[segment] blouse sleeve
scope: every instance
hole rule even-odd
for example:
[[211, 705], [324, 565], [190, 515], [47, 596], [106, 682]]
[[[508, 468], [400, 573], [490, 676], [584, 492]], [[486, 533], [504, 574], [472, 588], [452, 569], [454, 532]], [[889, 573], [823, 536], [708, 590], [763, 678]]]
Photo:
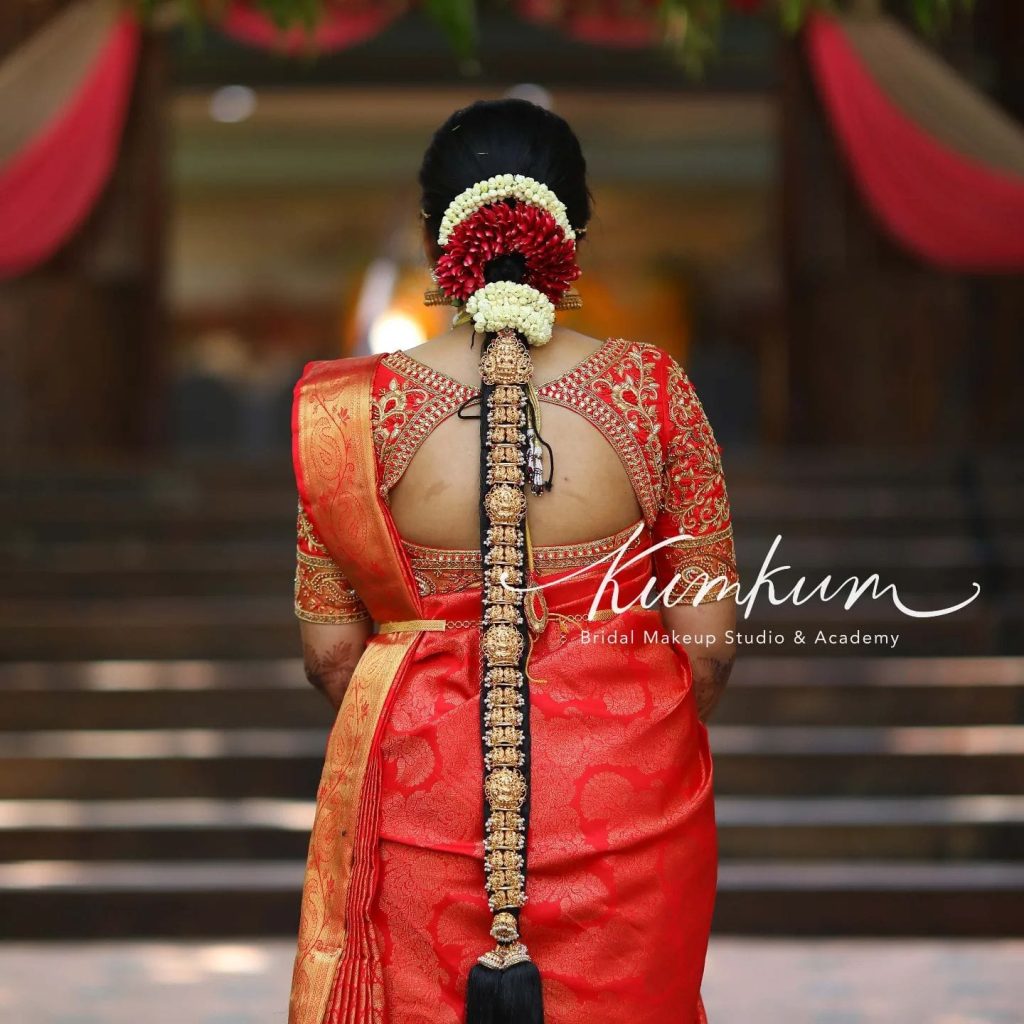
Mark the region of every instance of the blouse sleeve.
[[[702, 603], [727, 597], [726, 587], [739, 581], [734, 548], [731, 515], [721, 461], [721, 450], [691, 382], [678, 363], [671, 359], [667, 373], [664, 427], [665, 433], [661, 509], [653, 530], [655, 542], [683, 534], [688, 536], [660, 549], [654, 555], [659, 587], [663, 590], [678, 574], [679, 580], [671, 590], [673, 602], [682, 595], [683, 603]], [[720, 578], [726, 581], [714, 583], [701, 594], [700, 589], [704, 584]]]
[[294, 594], [295, 615], [302, 620], [313, 623], [341, 624], [361, 621], [370, 619], [368, 611], [336, 562], [332, 559], [300, 501], [298, 505], [297, 522], [296, 567]]

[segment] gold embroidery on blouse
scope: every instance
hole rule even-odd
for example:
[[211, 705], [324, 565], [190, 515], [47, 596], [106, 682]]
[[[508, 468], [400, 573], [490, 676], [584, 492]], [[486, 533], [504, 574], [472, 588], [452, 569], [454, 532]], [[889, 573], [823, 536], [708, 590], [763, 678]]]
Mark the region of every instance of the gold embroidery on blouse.
[[297, 617], [308, 622], [341, 624], [369, 619], [369, 615], [358, 595], [350, 586], [342, 571], [330, 557], [311, 555], [299, 549], [297, 555], [294, 591], [294, 608]]
[[297, 520], [297, 535], [300, 542], [304, 542], [313, 554], [327, 555], [327, 550], [320, 539], [307, 515], [300, 499], [298, 503]]
[[[390, 382], [381, 394], [371, 402], [371, 413], [380, 467], [380, 492], [385, 499], [406, 470], [413, 457], [432, 430], [455, 412], [462, 403], [477, 395], [478, 391], [424, 364], [402, 352], [386, 354], [380, 364], [403, 380]], [[563, 385], [569, 388], [574, 399], [582, 383], [612, 365], [634, 343], [609, 337], [604, 344], [555, 380], [547, 383], [537, 390], [541, 399], [552, 400], [556, 389]], [[592, 397], [583, 401], [583, 409], [572, 403], [560, 402], [592, 419], [588, 412]], [[631, 443], [628, 429], [623, 428], [617, 435], [622, 442]]]
[[[583, 416], [601, 432], [621, 460], [634, 488], [646, 522], [653, 525], [660, 506], [659, 481], [651, 468], [660, 464], [656, 414], [658, 386], [643, 358], [654, 347], [622, 339], [610, 339], [609, 343], [569, 374], [537, 390], [541, 400], [565, 407]], [[614, 379], [613, 369], [627, 361], [638, 370], [640, 381], [619, 385]], [[654, 448], [645, 448], [635, 435], [641, 420], [654, 426]], [[611, 403], [596, 391], [595, 385], [602, 384], [611, 388], [618, 404]], [[636, 409], [630, 417], [624, 414], [625, 409]], [[650, 403], [650, 408], [640, 409], [640, 402]], [[627, 395], [632, 392], [635, 401], [627, 401]]]
[[[466, 591], [481, 586], [481, 558], [479, 550], [440, 548], [404, 542], [403, 546], [410, 560], [418, 590], [422, 596]], [[639, 524], [635, 523], [611, 535], [591, 541], [533, 547], [534, 566], [540, 574], [557, 572], [585, 567], [615, 551], [625, 543]], [[626, 550], [631, 552], [650, 541], [642, 532]]]
[[384, 357], [380, 363], [404, 379], [400, 381], [393, 379], [382, 393], [371, 401], [371, 422], [381, 470], [379, 490], [385, 500], [406, 469], [419, 448], [435, 427], [454, 413], [460, 404], [476, 394], [473, 390], [399, 352], [395, 352]]
[[[658, 534], [687, 533], [693, 537], [659, 551], [655, 560], [690, 582], [699, 571], [737, 581], [729, 505], [718, 446], [703, 409], [682, 367], [655, 346], [620, 338], [612, 338], [564, 374], [538, 388], [538, 398], [580, 414], [599, 430], [620, 458], [632, 484], [648, 528], [661, 516], [669, 519]], [[381, 468], [380, 490], [385, 500], [430, 432], [477, 391], [399, 351], [384, 357], [381, 364], [397, 375], [373, 402], [374, 436]], [[480, 552], [433, 548], [405, 543], [420, 595], [465, 591], [480, 584]], [[586, 545], [562, 545], [535, 549], [538, 570], [549, 572], [581, 567], [607, 552]], [[664, 383], [667, 422], [662, 423], [661, 364], [669, 360]], [[628, 531], [611, 548], [618, 547]]]
[[665, 584], [675, 576], [679, 577], [671, 589], [673, 600], [689, 592], [696, 596], [700, 587], [707, 583], [724, 578], [725, 584], [718, 583], [711, 587], [698, 603], [719, 598], [727, 586], [739, 581], [735, 559], [731, 526], [716, 534], [682, 541], [662, 549], [661, 555], [662, 575]]
[[665, 462], [664, 509], [677, 518], [683, 532], [698, 536], [723, 530], [730, 523], [730, 514], [719, 448], [708, 420], [697, 395], [681, 367], [673, 361], [669, 371], [668, 386], [668, 414], [672, 429]]
[[685, 372], [676, 362], [671, 361], [667, 379], [667, 412], [669, 423], [669, 439], [666, 447], [663, 487], [663, 512], [669, 523], [660, 531], [666, 535], [685, 533], [691, 536], [664, 549], [658, 560], [661, 578], [680, 577], [672, 589], [673, 599], [692, 600], [709, 581], [724, 577], [726, 583], [712, 586], [695, 604], [720, 599], [726, 587], [739, 581], [735, 555], [730, 510], [718, 444], [700, 401]]

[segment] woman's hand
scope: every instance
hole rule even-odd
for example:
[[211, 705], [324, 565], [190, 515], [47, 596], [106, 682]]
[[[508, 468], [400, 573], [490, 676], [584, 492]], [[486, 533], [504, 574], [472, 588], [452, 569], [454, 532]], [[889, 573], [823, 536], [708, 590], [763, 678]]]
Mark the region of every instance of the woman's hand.
[[323, 693], [336, 710], [340, 707], [355, 666], [362, 654], [373, 625], [368, 619], [352, 623], [336, 624], [311, 623], [304, 621], [300, 622], [305, 674], [309, 682]]
[[735, 627], [737, 611], [734, 598], [730, 597], [719, 601], [709, 601], [696, 606], [682, 602], [672, 607], [662, 607], [664, 626], [680, 635], [680, 644], [687, 652], [691, 666], [694, 690], [699, 716], [702, 721], [707, 721], [723, 694], [735, 659], [735, 643], [727, 640], [726, 633]]

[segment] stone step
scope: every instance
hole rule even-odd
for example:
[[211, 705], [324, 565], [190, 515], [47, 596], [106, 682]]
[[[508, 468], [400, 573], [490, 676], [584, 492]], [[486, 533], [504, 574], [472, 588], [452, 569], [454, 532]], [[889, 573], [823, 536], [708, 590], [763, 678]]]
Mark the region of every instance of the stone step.
[[[0, 600], [46, 599], [47, 595], [60, 594], [62, 598], [121, 599], [127, 601], [165, 597], [184, 598], [233, 596], [239, 598], [258, 596], [272, 600], [290, 592], [294, 577], [294, 553], [286, 559], [277, 559], [275, 565], [263, 569], [257, 564], [221, 570], [214, 565], [196, 569], [128, 570], [109, 569], [90, 572], [62, 569], [52, 571], [35, 566], [5, 571], [0, 586]], [[951, 581], [953, 577], [945, 572], [935, 573], [936, 583]]]
[[[119, 550], [146, 545], [276, 544], [294, 536], [295, 523], [293, 510], [274, 509], [260, 516], [257, 509], [242, 517], [227, 509], [219, 515], [204, 511], [185, 514], [168, 514], [161, 517], [139, 515], [112, 521], [102, 517], [92, 520], [68, 514], [48, 522], [34, 516], [31, 521], [0, 516], [4, 542], [0, 557], [4, 561], [44, 556], [50, 544], [110, 545]], [[798, 538], [823, 542], [864, 542], [866, 537], [943, 545], [949, 539], [971, 541], [975, 527], [965, 513], [951, 510], [920, 514], [911, 508], [898, 515], [882, 509], [875, 515], [850, 509], [831, 515], [753, 502], [745, 505], [734, 499], [735, 532], [745, 550], [753, 537], [760, 541], [753, 549], [760, 564], [767, 543], [778, 534], [795, 542]], [[993, 509], [985, 516], [986, 544], [996, 544], [996, 554], [1008, 557], [1001, 549], [1018, 545], [1024, 530], [1017, 504], [1003, 510]]]
[[45, 660], [115, 658], [199, 658], [278, 657], [293, 655], [299, 647], [298, 626], [293, 614], [290, 590], [286, 586], [276, 596], [159, 597], [130, 600], [50, 598], [46, 599], [0, 600], [0, 660]]
[[872, 798], [721, 797], [716, 800], [720, 855], [726, 859], [758, 858], [765, 860], [821, 860], [1024, 861], [1024, 796], [954, 796]]
[[998, 451], [951, 452], [932, 446], [918, 450], [910, 449], [883, 451], [868, 448], [825, 446], [820, 447], [804, 446], [785, 449], [731, 445], [726, 453], [726, 468], [740, 480], [759, 480], [815, 483], [840, 481], [908, 483], [957, 483], [964, 479], [967, 468], [980, 483], [995, 485], [1018, 484], [1024, 481], [1024, 455], [1020, 450], [1008, 447]]
[[729, 480], [730, 503], [745, 516], [768, 518], [775, 512], [793, 521], [842, 520], [859, 519], [865, 522], [902, 521], [915, 518], [925, 522], [939, 520], [965, 520], [974, 512], [976, 503], [988, 520], [1011, 520], [1024, 499], [1024, 488], [1016, 484], [985, 487], [975, 492], [965, 491], [951, 484], [880, 483], [870, 482], [846, 484], [828, 481], [813, 485], [777, 482]]
[[[156, 729], [11, 732], [0, 734], [0, 799], [91, 798], [235, 797], [259, 796], [304, 798], [315, 792], [325, 746], [324, 729]], [[716, 791], [722, 795], [802, 796], [1014, 794], [1024, 790], [1024, 726], [904, 727], [899, 728], [727, 726], [712, 727]]]
[[[771, 653], [787, 655], [836, 656], [894, 653], [905, 656], [937, 655], [946, 657], [1024, 654], [1024, 603], [1016, 595], [993, 603], [980, 599], [956, 612], [939, 618], [911, 617], [896, 610], [888, 594], [875, 602], [863, 597], [852, 609], [844, 609], [841, 600], [825, 603], [815, 600], [794, 607], [788, 597], [793, 582], [777, 589], [777, 600], [786, 599], [786, 604], [771, 606], [766, 592], [758, 596], [750, 620], [741, 619], [735, 631], [740, 656]], [[899, 592], [905, 607], [926, 612], [954, 607], [970, 597], [973, 589], [966, 588], [953, 592], [924, 594]]]
[[[301, 661], [296, 657], [212, 661], [185, 658], [170, 660], [123, 659], [55, 662], [33, 661], [0, 663], [0, 691], [86, 690], [108, 692], [127, 692], [161, 690], [187, 691], [242, 688], [301, 689]], [[868, 689], [897, 688], [910, 691], [926, 687], [1004, 688], [1010, 691], [1024, 684], [1024, 658], [999, 656], [949, 657], [853, 656], [841, 659], [830, 656], [768, 657], [744, 653], [736, 667], [732, 681], [749, 688], [770, 688], [782, 685], [818, 686], [827, 692], [856, 684]]]
[[1024, 686], [932, 686], [873, 688], [856, 683], [843, 686], [784, 684], [768, 687], [756, 687], [743, 684], [741, 671], [737, 669], [737, 678], [731, 682], [714, 716], [715, 725], [735, 725], [765, 723], [812, 726], [837, 724], [890, 726], [1016, 724], [1024, 718]]
[[[53, 549], [0, 550], [0, 599], [92, 598], [132, 600], [137, 598], [242, 595], [273, 597], [289, 590], [294, 572], [294, 550], [286, 529], [264, 543], [254, 541], [183, 544], [146, 541], [117, 545], [98, 542], [56, 545]], [[987, 562], [967, 543], [928, 542], [917, 538], [906, 543], [911, 552], [896, 553], [897, 542], [849, 549], [845, 541], [816, 539], [786, 540], [771, 565], [786, 564], [796, 568], [790, 588], [801, 574], [808, 579], [805, 592], [826, 576], [841, 581], [853, 576], [865, 581], [877, 572], [883, 586], [894, 585], [901, 594], [969, 594], [976, 579], [986, 595], [1024, 584], [1024, 541], [1012, 540], [1000, 545], [997, 555]], [[753, 583], [774, 539], [746, 535], [737, 548], [745, 582]]]
[[[72, 578], [77, 574], [122, 573], [126, 579], [134, 572], [173, 573], [187, 574], [213, 569], [223, 572], [250, 570], [268, 571], [290, 564], [294, 556], [291, 531], [275, 529], [264, 538], [221, 541], [182, 542], [171, 539], [136, 540], [123, 538], [76, 540], [50, 537], [44, 545], [4, 537], [0, 542], [0, 565], [7, 571], [46, 570]], [[802, 569], [869, 570], [938, 566], [964, 570], [983, 563], [989, 553], [976, 538], [962, 532], [912, 538], [862, 536], [839, 544], [810, 532], [782, 536], [775, 560], [794, 563]], [[754, 532], [746, 529], [736, 542], [742, 561], [760, 563], [780, 531]], [[1013, 537], [996, 552], [1017, 567], [1024, 558], [1024, 537]]]
[[[730, 494], [752, 502], [770, 504], [782, 510], [802, 511], [821, 497], [823, 512], [843, 514], [847, 508], [873, 516], [891, 509], [896, 516], [913, 509], [925, 516], [958, 512], [978, 501], [985, 507], [1008, 510], [1019, 505], [1024, 493], [1024, 478], [1018, 469], [966, 481], [949, 472], [925, 478], [912, 472], [847, 474], [838, 466], [807, 474], [800, 463], [780, 468], [777, 474], [759, 465], [750, 473], [734, 460], [726, 460], [725, 468]], [[79, 513], [84, 517], [125, 522], [140, 513], [174, 515], [241, 510], [241, 514], [260, 514], [287, 503], [294, 507], [296, 492], [291, 466], [274, 467], [263, 479], [205, 479], [186, 472], [164, 478], [143, 473], [114, 485], [90, 478], [73, 479], [56, 476], [42, 485], [11, 476], [0, 488], [0, 519], [14, 521], [23, 516], [27, 501], [44, 520], [52, 521]], [[67, 495], [75, 495], [75, 503], [69, 507]]]
[[[730, 481], [730, 494], [739, 541], [746, 546], [751, 538], [773, 538], [833, 540], [841, 538], [857, 546], [904, 541], [943, 548], [950, 539], [964, 543], [1019, 544], [1024, 528], [1019, 512], [1024, 502], [1024, 486], [1017, 484], [967, 492], [950, 485], [886, 484], [816, 485]], [[187, 487], [123, 497], [77, 490], [59, 491], [27, 500], [25, 494], [0, 495], [1, 560], [46, 552], [53, 545], [109, 543], [122, 550], [142, 544], [276, 543], [293, 531], [296, 494], [290, 484], [284, 487], [210, 490]]]
[[[298, 627], [292, 615], [290, 585], [283, 585], [275, 596], [250, 595], [136, 598], [132, 600], [55, 598], [0, 599], [0, 660], [75, 660], [90, 659], [287, 657], [298, 649]], [[763, 594], [750, 621], [743, 620], [736, 634], [743, 651], [750, 654], [860, 654], [890, 651], [907, 655], [1024, 654], [1024, 600], [1014, 597], [993, 605], [979, 601], [946, 618], [910, 618], [897, 611], [888, 596], [876, 602], [862, 601], [849, 611], [839, 603], [808, 602], [800, 607], [771, 605]], [[906, 606], [920, 610], [944, 609], [964, 600], [966, 593], [901, 594]], [[843, 641], [853, 635], [857, 644]]]
[[[8, 731], [72, 728], [312, 727], [328, 723], [332, 710], [305, 680], [300, 660], [292, 658], [248, 661], [186, 661], [15, 662], [0, 666], [0, 720]], [[741, 657], [714, 720], [716, 725], [772, 723], [794, 725], [1010, 725], [1024, 720], [1024, 659], [998, 658], [761, 658]]]
[[[133, 863], [113, 862], [32, 861], [0, 865], [0, 899], [5, 909], [5, 938], [78, 938], [295, 935], [304, 862], [289, 859], [272, 861], [160, 862]], [[997, 936], [1018, 935], [1024, 915], [1024, 866], [1001, 863], [939, 864], [909, 862], [896, 864], [831, 861], [788, 863], [721, 862], [715, 925], [717, 934], [898, 935]]]
[[[983, 795], [967, 797], [817, 799], [720, 797], [716, 802], [720, 855], [727, 859], [759, 858], [797, 861], [826, 859], [947, 861], [1024, 859], [1024, 797]], [[231, 801], [219, 799], [111, 800], [0, 800], [0, 861], [71, 859], [81, 861], [273, 860], [304, 857], [314, 810], [313, 801], [251, 798]]]
[[732, 795], [769, 796], [843, 796], [1015, 794], [1024, 781], [1024, 726], [914, 727], [871, 728], [867, 727], [745, 726], [720, 725], [711, 728], [717, 793]]
[[992, 657], [907, 658], [903, 657], [762, 657], [740, 656], [714, 720], [721, 725], [750, 723], [804, 725], [845, 723], [852, 725], [928, 725], [1017, 724], [1024, 720], [1024, 659]]
[[300, 666], [295, 666], [295, 686], [218, 688], [185, 691], [169, 689], [126, 691], [55, 689], [28, 691], [0, 690], [0, 721], [10, 731], [78, 728], [87, 730], [177, 728], [327, 728], [334, 714], [325, 698], [304, 680]]
[[[877, 449], [853, 446], [803, 446], [787, 448], [737, 444], [728, 446], [729, 465], [735, 472], [761, 479], [839, 479], [914, 480], [957, 480], [969, 464], [981, 479], [999, 482], [1024, 481], [1024, 451], [1009, 445], [996, 450], [988, 446], [974, 450], [954, 451], [936, 446]], [[181, 454], [132, 460], [124, 458], [24, 463], [13, 468], [3, 483], [14, 492], [20, 489], [43, 494], [75, 485], [105, 492], [117, 489], [136, 490], [142, 481], [148, 486], [168, 487], [182, 481], [211, 487], [264, 485], [269, 481], [290, 480], [291, 468], [287, 455], [268, 453], [240, 458], [211, 452]]]
[[[970, 726], [904, 727], [739, 725], [712, 725], [710, 729], [712, 747], [716, 755], [760, 755], [769, 754], [823, 756], [856, 754], [868, 757], [876, 755], [917, 755], [932, 756], [945, 754], [954, 757], [1024, 755], [1024, 725], [997, 726], [993, 725]], [[48, 733], [35, 733], [41, 741]], [[82, 732], [63, 735], [82, 737]]]
[[1019, 936], [1024, 915], [1024, 865], [982, 862], [942, 864], [929, 862], [874, 863], [841, 861], [793, 862], [722, 861], [719, 872], [719, 891], [713, 928], [717, 934], [827, 935]]
[[[29, 692], [0, 690], [0, 721], [9, 730], [152, 728], [314, 727], [328, 722], [332, 711], [322, 696], [306, 683], [298, 666], [294, 677], [301, 688], [248, 688], [199, 690], [104, 691], [49, 689]], [[871, 689], [857, 684], [827, 688], [815, 684], [751, 687], [738, 678], [731, 683], [713, 718], [717, 726], [774, 723], [793, 725], [1010, 725], [1020, 721], [1024, 706], [1024, 687], [928, 687]]]

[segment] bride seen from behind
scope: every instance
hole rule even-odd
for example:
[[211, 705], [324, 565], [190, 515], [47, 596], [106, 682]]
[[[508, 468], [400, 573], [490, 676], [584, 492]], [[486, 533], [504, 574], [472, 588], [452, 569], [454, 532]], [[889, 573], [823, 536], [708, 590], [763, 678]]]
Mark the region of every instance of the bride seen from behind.
[[[734, 654], [724, 637], [736, 620], [735, 600], [714, 587], [697, 603], [616, 612], [603, 597], [594, 620], [587, 615], [611, 553], [628, 541], [631, 565], [617, 577], [623, 602], [649, 582], [737, 581], [731, 523], [718, 445], [692, 385], [678, 363], [654, 345], [619, 337], [595, 339], [555, 323], [555, 309], [570, 300], [592, 202], [579, 143], [564, 119], [525, 100], [478, 102], [453, 114], [434, 134], [420, 170], [425, 245], [436, 283], [431, 300], [453, 302], [456, 321], [449, 331], [408, 352], [312, 363], [296, 387], [294, 447], [299, 503], [296, 596], [307, 675], [339, 710], [328, 748], [311, 842], [290, 1008], [290, 1024], [414, 1021], [703, 1022], [700, 986], [715, 891], [716, 847], [706, 720], [726, 683]], [[718, 639], [689, 645], [670, 640], [672, 632]]]

